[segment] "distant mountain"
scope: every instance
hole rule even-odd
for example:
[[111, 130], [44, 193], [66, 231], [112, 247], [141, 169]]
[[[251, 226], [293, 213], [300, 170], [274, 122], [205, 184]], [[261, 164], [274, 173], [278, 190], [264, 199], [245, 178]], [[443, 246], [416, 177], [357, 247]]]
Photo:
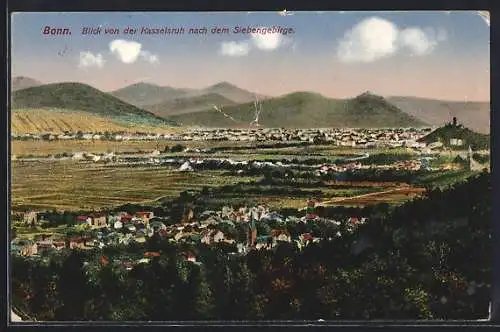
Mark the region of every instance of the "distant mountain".
[[[230, 83], [226, 82], [221, 82], [214, 85], [208, 87], [199, 91], [198, 90], [198, 94], [218, 94], [224, 97], [237, 103], [245, 103], [249, 102], [254, 101], [256, 94], [252, 92], [242, 89]], [[269, 97], [261, 95], [257, 95], [257, 98], [261, 99], [265, 99]]]
[[178, 89], [166, 86], [161, 86], [142, 82], [140, 83], [136, 83], [112, 92], [110, 94], [126, 102], [139, 107], [146, 105], [158, 104], [169, 100], [187, 96], [193, 91], [189, 89]]
[[[260, 99], [264, 99], [268, 97], [261, 95], [257, 95], [249, 91], [240, 88], [227, 82], [223, 82], [201, 89], [173, 88], [174, 87], [163, 86], [147, 83], [137, 83], [112, 92], [112, 95], [126, 102], [139, 107], [142, 107], [166, 103], [175, 99], [199, 97], [201, 96], [217, 94], [235, 103], [246, 103], [254, 100], [256, 95]], [[191, 104], [188, 100], [185, 104], [189, 105]], [[176, 113], [185, 113], [181, 111]]]
[[[297, 128], [314, 127], [409, 127], [426, 125], [423, 122], [403, 112], [395, 106], [387, 102], [384, 98], [367, 93], [363, 94], [352, 99], [337, 100], [327, 98], [319, 94], [307, 92], [298, 92], [262, 101], [262, 111], [259, 118], [260, 125], [264, 127], [293, 127]], [[193, 113], [172, 116], [171, 119], [183, 125], [194, 125], [210, 127], [248, 127], [255, 116], [254, 103], [247, 103], [222, 108], [226, 116], [212, 109]]]
[[11, 80], [11, 90], [14, 91], [31, 87], [42, 85], [43, 83], [37, 80], [28, 77], [22, 76], [16, 76], [18, 77], [13, 77]]
[[404, 112], [429, 124], [440, 126], [451, 121], [453, 117], [457, 117], [459, 122], [479, 133], [488, 134], [490, 131], [490, 102], [470, 102], [448, 101], [436, 100], [413, 97], [387, 97], [388, 101], [398, 107]]
[[462, 148], [468, 148], [470, 145], [473, 150], [480, 149], [488, 149], [490, 145], [490, 135], [480, 134], [475, 132], [461, 125], [454, 125], [449, 123], [435, 130], [419, 140], [420, 142], [424, 142], [429, 144], [435, 142], [442, 142], [444, 146], [449, 147], [450, 145], [450, 140], [454, 138], [463, 140]]
[[26, 108], [35, 109], [60, 109], [85, 112], [91, 114], [101, 116], [118, 121], [129, 123], [155, 125], [167, 124], [167, 121], [147, 111], [124, 102], [119, 99], [92, 87], [88, 85], [79, 83], [56, 83], [32, 87], [15, 91], [12, 95], [12, 109], [22, 109]]
[[166, 101], [159, 104], [147, 105], [143, 106], [143, 108], [161, 117], [167, 117], [172, 115], [185, 114], [205, 110], [214, 106], [212, 105], [222, 106], [235, 105], [235, 102], [220, 95], [215, 93], [209, 93], [198, 96], [181, 98], [178, 98]]

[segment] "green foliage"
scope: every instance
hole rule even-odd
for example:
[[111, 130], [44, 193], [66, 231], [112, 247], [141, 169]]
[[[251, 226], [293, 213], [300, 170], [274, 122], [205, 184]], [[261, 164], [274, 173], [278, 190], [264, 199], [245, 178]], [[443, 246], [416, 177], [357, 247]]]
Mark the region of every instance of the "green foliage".
[[[12, 287], [15, 304], [38, 319], [53, 320], [171, 320], [231, 319], [240, 320], [265, 319], [477, 319], [487, 316], [490, 293], [489, 287], [478, 288], [476, 292], [469, 294], [466, 289], [471, 281], [481, 284], [491, 284], [491, 174], [481, 173], [462, 183], [457, 183], [445, 189], [430, 189], [425, 197], [394, 207], [383, 205], [366, 209], [325, 208], [318, 212], [322, 215], [349, 215], [356, 213], [367, 216], [370, 221], [349, 234], [344, 226], [315, 222], [282, 225], [295, 236], [306, 231], [325, 237], [341, 232], [343, 236], [307, 245], [300, 250], [293, 244], [282, 243], [269, 250], [254, 250], [246, 255], [228, 254], [235, 250], [221, 244], [212, 246], [173, 244], [159, 237], [142, 249], [118, 248], [104, 250], [111, 263], [101, 266], [98, 251], [82, 252], [77, 250], [51, 256], [49, 260], [12, 257]], [[140, 258], [142, 250], [160, 250], [161, 256], [146, 264], [141, 264], [128, 271], [113, 261], [133, 252]], [[351, 251], [354, 241], [370, 243], [365, 249], [355, 254]], [[181, 253], [194, 252], [201, 265], [185, 261]], [[448, 302], [440, 302], [444, 296]]]

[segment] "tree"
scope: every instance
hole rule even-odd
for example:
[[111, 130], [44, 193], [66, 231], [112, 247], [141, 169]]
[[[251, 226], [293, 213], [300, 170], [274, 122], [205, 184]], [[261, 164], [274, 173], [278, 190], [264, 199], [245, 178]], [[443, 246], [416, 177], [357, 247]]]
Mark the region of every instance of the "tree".
[[176, 153], [184, 151], [185, 147], [184, 146], [180, 144], [178, 144], [174, 145], [174, 146], [170, 148], [170, 152], [175, 153]]

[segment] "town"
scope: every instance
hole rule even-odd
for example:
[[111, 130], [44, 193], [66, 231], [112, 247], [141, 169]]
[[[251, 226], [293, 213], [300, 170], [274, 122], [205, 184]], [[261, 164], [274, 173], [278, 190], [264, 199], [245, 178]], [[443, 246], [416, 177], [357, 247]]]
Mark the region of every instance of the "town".
[[275, 128], [256, 128], [254, 129], [201, 129], [187, 130], [183, 133], [166, 133], [162, 134], [140, 133], [133, 134], [121, 133], [98, 133], [86, 132], [54, 134], [48, 133], [42, 135], [38, 134], [12, 134], [12, 140], [26, 140], [30, 139], [37, 140], [102, 140], [125, 141], [142, 140], [203, 141], [236, 141], [249, 142], [256, 141], [260, 142], [267, 141], [325, 143], [348, 147], [372, 147], [389, 146], [398, 147], [403, 146], [422, 147], [417, 141], [430, 132], [432, 128], [371, 129], [350, 129], [346, 128], [338, 129], [297, 129]]
[[[204, 211], [195, 217], [193, 210], [188, 208], [180, 221], [173, 221], [166, 217], [155, 217], [152, 211], [142, 211], [131, 214], [126, 212], [108, 213], [93, 213], [75, 216], [73, 223], [75, 234], [62, 237], [41, 233], [31, 240], [17, 238], [13, 239], [11, 249], [13, 255], [36, 257], [45, 257], [55, 251], [66, 248], [71, 249], [98, 250], [109, 246], [128, 245], [134, 243], [145, 243], [147, 239], [157, 236], [174, 243], [185, 243], [210, 245], [216, 243], [225, 243], [231, 245], [234, 254], [244, 254], [253, 249], [266, 249], [270, 250], [280, 242], [292, 243], [300, 248], [324, 239], [308, 232], [297, 234], [292, 237], [286, 226], [315, 222], [330, 225], [332, 231], [325, 240], [331, 241], [341, 236], [343, 232], [353, 232], [358, 226], [367, 222], [367, 218], [355, 216], [342, 220], [335, 220], [319, 217], [315, 212], [315, 201], [309, 200], [303, 217], [284, 217], [262, 205], [251, 207], [241, 206], [237, 208], [225, 206], [219, 211]], [[34, 211], [12, 214], [14, 224], [34, 228], [51, 222], [50, 216]], [[191, 255], [188, 260], [196, 262], [195, 257]], [[150, 252], [144, 252], [145, 257], [153, 254]], [[141, 258], [137, 263], [145, 261]]]

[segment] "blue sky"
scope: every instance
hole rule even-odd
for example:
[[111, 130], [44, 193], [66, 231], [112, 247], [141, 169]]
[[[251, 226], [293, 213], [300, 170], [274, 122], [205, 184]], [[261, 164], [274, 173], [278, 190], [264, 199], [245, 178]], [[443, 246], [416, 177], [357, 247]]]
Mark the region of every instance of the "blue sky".
[[[349, 97], [368, 90], [384, 95], [406, 95], [459, 100], [489, 100], [489, 27], [477, 13], [472, 12], [298, 12], [284, 16], [271, 12], [249, 13], [244, 12], [232, 13], [24, 13], [14, 14], [12, 22], [12, 75], [32, 77], [43, 82], [77, 81], [89, 84], [105, 91], [113, 90], [138, 81], [145, 81], [162, 85], [199, 88], [222, 81], [228, 81], [246, 89], [265, 94], [278, 95], [300, 90], [315, 91], [331, 97]], [[130, 27], [201, 27], [228, 26], [231, 31], [234, 26], [268, 27], [277, 26], [294, 28], [294, 34], [283, 36], [278, 34], [174, 35], [81, 35], [82, 27]], [[71, 29], [71, 36], [44, 36], [41, 32], [45, 26]]]

